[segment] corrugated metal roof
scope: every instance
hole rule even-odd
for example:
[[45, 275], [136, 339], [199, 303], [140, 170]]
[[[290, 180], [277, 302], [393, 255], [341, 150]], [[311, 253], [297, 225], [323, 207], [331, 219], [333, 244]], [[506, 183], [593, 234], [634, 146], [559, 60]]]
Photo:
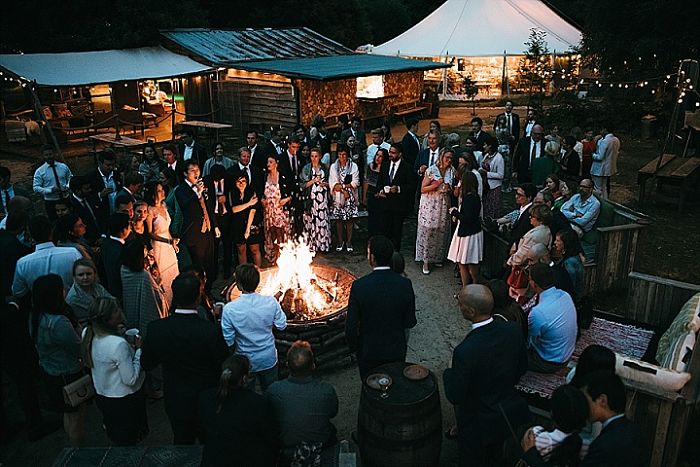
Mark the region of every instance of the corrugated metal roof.
[[297, 28], [273, 29], [268, 28], [260, 29], [250, 29], [228, 30], [198, 28], [194, 29], [183, 29], [163, 30], [159, 31], [165, 38], [216, 66], [225, 66], [236, 62], [257, 60], [302, 57], [312, 57], [347, 54], [353, 52], [348, 48], [307, 28]]
[[427, 60], [418, 60], [376, 55], [360, 54], [350, 54], [321, 57], [303, 58], [295, 58], [279, 60], [268, 60], [237, 63], [232, 67], [245, 70], [272, 73], [289, 77], [324, 81], [329, 80], [353, 77], [379, 75], [390, 73], [413, 71], [449, 67], [449, 64], [435, 62]]

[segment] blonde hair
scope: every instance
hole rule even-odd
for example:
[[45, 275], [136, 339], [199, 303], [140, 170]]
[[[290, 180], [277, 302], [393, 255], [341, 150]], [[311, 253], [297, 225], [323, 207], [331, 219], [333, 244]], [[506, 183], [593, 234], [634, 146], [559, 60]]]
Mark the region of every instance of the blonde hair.
[[87, 368], [94, 368], [91, 352], [92, 343], [96, 335], [102, 336], [107, 335], [119, 335], [118, 329], [109, 325], [109, 321], [115, 312], [122, 312], [116, 299], [111, 297], [97, 297], [89, 309], [89, 320], [82, 343], [83, 359], [84, 363]]

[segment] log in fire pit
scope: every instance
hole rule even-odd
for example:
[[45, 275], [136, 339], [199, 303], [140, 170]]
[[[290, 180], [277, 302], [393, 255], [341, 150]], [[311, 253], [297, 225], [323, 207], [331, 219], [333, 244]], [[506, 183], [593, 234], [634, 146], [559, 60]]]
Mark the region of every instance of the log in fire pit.
[[[294, 341], [301, 339], [309, 342], [314, 352], [317, 369], [327, 369], [343, 362], [350, 353], [344, 335], [348, 301], [351, 286], [356, 277], [345, 269], [331, 266], [312, 265], [313, 254], [303, 242], [288, 242], [282, 246], [277, 266], [261, 270], [261, 280], [257, 291], [262, 294], [273, 296], [278, 300], [287, 317], [287, 328], [282, 331], [274, 331], [280, 364], [284, 365], [286, 353]], [[233, 301], [241, 295], [235, 283], [230, 286], [226, 295], [229, 301]]]

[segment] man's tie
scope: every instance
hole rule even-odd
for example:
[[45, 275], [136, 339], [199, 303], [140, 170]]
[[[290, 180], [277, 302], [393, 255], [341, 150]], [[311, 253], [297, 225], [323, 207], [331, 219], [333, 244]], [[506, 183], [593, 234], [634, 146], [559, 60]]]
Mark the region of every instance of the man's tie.
[[430, 156], [430, 161], [429, 166], [431, 166], [435, 163], [437, 152], [438, 151], [432, 151], [431, 149]]
[[251, 181], [251, 176], [249, 166], [245, 166], [244, 168], [246, 175], [248, 185], [250, 185]]
[[52, 170], [54, 176], [55, 186], [59, 189], [59, 197], [63, 197], [62, 191], [60, 191], [61, 190], [61, 186], [59, 177], [56, 168], [55, 164], [51, 164], [50, 166]]
[[292, 169], [294, 173], [295, 177], [296, 176], [298, 175], [297, 168], [297, 159], [295, 154], [293, 154], [292, 157]]
[[203, 195], [199, 195], [198, 198], [200, 206], [203, 212], [203, 221], [201, 231], [201, 233], [207, 233], [211, 227], [210, 220]]
[[531, 156], [530, 165], [532, 165], [532, 164], [536, 158], [537, 152], [537, 142], [534, 142], [534, 143], [532, 146]]
[[508, 130], [512, 135], [512, 114], [510, 113], [507, 114], [508, 120]]
[[391, 183], [393, 183], [393, 179], [395, 174], [395, 170], [396, 166], [395, 167], [395, 162], [392, 162], [391, 165], [391, 169], [389, 173], [390, 184]]
[[98, 225], [98, 223], [95, 215], [92, 209], [85, 199], [81, 199], [81, 203], [83, 206], [89, 213], [95, 225]]

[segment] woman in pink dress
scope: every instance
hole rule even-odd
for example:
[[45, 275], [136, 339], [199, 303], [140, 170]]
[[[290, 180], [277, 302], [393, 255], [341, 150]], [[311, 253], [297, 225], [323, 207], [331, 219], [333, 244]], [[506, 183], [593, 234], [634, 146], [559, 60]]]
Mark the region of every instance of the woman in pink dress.
[[278, 170], [279, 163], [277, 157], [270, 155], [267, 160], [267, 174], [262, 202], [264, 211], [265, 249], [265, 257], [270, 264], [275, 264], [279, 254], [279, 245], [285, 242], [291, 232], [290, 225], [290, 217], [286, 207], [289, 205], [292, 199], [286, 178]]

